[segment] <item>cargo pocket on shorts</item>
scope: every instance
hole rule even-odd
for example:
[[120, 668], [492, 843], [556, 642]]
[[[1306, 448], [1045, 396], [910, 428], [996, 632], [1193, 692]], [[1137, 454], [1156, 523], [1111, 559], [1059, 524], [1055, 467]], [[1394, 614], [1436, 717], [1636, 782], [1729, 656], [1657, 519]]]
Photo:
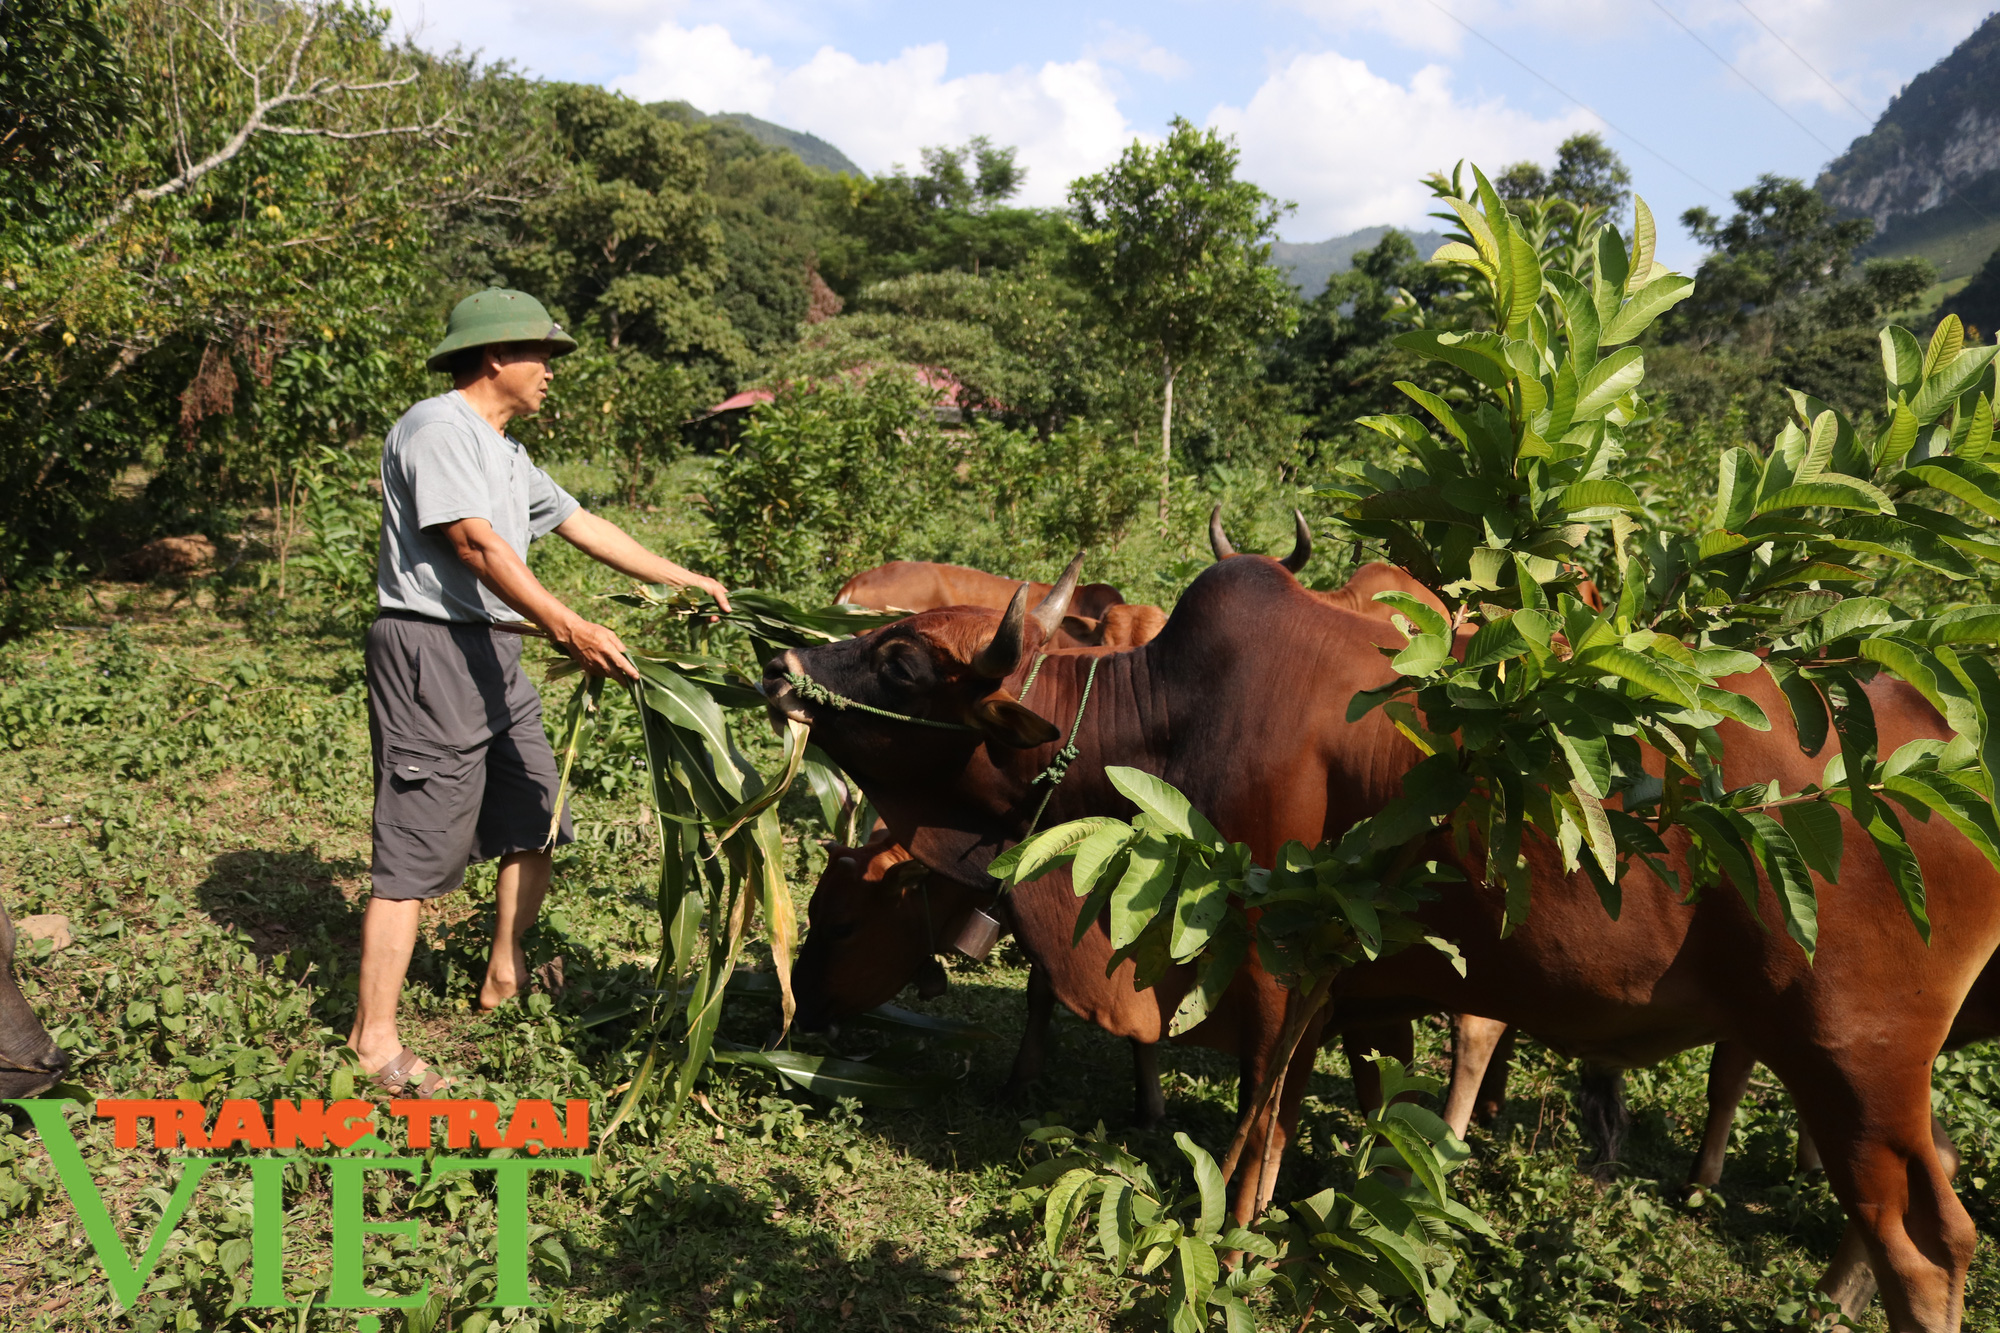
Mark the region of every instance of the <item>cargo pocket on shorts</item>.
[[[447, 832], [466, 822], [466, 778], [474, 759], [433, 743], [386, 739], [383, 745], [383, 769], [374, 816], [376, 824], [424, 832]], [[470, 811], [476, 816], [478, 800], [473, 798]]]

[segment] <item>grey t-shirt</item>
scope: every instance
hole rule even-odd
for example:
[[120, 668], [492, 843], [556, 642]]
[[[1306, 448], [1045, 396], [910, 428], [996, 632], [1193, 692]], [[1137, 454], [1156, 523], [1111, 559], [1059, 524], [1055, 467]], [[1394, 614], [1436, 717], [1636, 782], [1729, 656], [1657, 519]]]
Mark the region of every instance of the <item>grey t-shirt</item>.
[[532, 461], [519, 443], [495, 430], [454, 390], [422, 401], [408, 410], [387, 433], [382, 459], [383, 524], [378, 556], [378, 606], [459, 622], [518, 620], [520, 615], [485, 588], [457, 556], [438, 526], [466, 518], [482, 518], [525, 560], [529, 542], [550, 533], [581, 506]]

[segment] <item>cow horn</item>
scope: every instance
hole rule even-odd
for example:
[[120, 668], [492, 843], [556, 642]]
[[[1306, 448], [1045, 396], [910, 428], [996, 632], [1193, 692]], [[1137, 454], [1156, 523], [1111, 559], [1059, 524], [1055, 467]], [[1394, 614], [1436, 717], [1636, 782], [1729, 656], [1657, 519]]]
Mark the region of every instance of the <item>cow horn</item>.
[[1053, 636], [1061, 624], [1075, 591], [1085, 555], [1085, 550], [1079, 550], [1050, 591], [1031, 613], [1046, 638]]
[[1280, 562], [1285, 568], [1296, 575], [1304, 568], [1309, 561], [1312, 553], [1312, 535], [1307, 521], [1299, 510], [1295, 508], [1294, 513], [1296, 529], [1295, 547], [1291, 553]]
[[971, 664], [972, 670], [981, 678], [999, 680], [1010, 674], [1019, 663], [1022, 653], [1027, 606], [1028, 584], [1022, 583], [1013, 596], [991, 641], [976, 655]]
[[1218, 561], [1236, 555], [1236, 551], [1224, 532], [1220, 516], [1221, 505], [1218, 503], [1213, 506], [1209, 522], [1209, 534], [1215, 557]]

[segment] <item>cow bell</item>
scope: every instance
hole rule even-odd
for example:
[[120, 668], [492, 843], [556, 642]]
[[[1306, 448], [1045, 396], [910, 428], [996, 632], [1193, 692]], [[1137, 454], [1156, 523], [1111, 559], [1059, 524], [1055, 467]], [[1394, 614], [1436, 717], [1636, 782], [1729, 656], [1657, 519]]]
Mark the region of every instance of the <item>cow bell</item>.
[[975, 961], [983, 961], [991, 954], [1003, 928], [997, 919], [983, 910], [974, 908], [951, 946], [963, 955]]

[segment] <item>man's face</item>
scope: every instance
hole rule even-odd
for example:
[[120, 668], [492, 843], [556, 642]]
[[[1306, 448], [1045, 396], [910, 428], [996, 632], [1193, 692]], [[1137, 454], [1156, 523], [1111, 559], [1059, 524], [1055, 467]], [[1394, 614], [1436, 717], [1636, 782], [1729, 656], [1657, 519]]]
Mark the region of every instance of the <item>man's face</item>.
[[550, 348], [545, 344], [495, 349], [489, 354], [488, 365], [493, 371], [493, 384], [514, 410], [515, 415], [526, 416], [535, 414], [542, 405], [553, 377]]

